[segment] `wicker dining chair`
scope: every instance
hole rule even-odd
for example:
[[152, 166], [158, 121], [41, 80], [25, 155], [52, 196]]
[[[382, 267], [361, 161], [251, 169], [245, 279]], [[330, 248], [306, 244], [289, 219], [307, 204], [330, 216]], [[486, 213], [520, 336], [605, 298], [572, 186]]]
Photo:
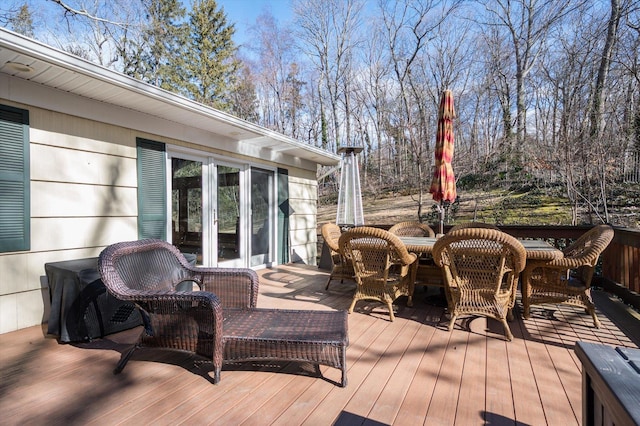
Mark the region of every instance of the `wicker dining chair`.
[[[431, 254], [423, 253], [417, 253], [419, 259], [416, 274], [415, 286], [436, 286], [441, 287], [443, 286], [441, 269], [434, 262]], [[417, 221], [405, 221], [393, 225], [389, 230], [390, 233], [402, 237], [428, 237], [435, 238], [435, 231], [428, 225]]]
[[435, 237], [435, 233], [432, 228], [428, 225], [420, 222], [414, 221], [405, 221], [393, 225], [389, 230], [389, 232], [395, 235], [400, 236], [423, 237]]
[[465, 228], [457, 231], [450, 232], [435, 242], [433, 249], [433, 256], [437, 264], [443, 268], [449, 312], [451, 316], [448, 329], [452, 331], [456, 320], [460, 315], [481, 315], [496, 319], [503, 324], [506, 338], [510, 341], [514, 339], [506, 319], [512, 319], [512, 309], [514, 305], [519, 274], [525, 268], [526, 252], [521, 243], [511, 236], [498, 230], [482, 228]]
[[339, 247], [346, 257], [353, 265], [357, 287], [348, 313], [353, 313], [356, 303], [360, 300], [376, 300], [387, 305], [391, 322], [395, 319], [392, 304], [397, 298], [403, 295], [411, 297], [413, 290], [413, 284], [417, 263], [417, 255], [409, 253], [403, 243], [394, 235], [382, 229], [369, 227], [357, 227], [343, 233], [339, 240]]
[[354, 280], [354, 271], [353, 266], [350, 261], [346, 259], [344, 255], [340, 251], [338, 242], [342, 232], [339, 226], [333, 223], [325, 223], [320, 230], [325, 243], [329, 249], [332, 261], [332, 269], [325, 288], [327, 291], [332, 280], [340, 279], [341, 284], [345, 279]]
[[607, 247], [613, 238], [614, 232], [612, 226], [602, 224], [594, 227], [585, 233], [563, 250], [564, 257], [550, 262], [529, 262], [523, 275], [522, 295], [524, 312], [524, 318], [529, 318], [531, 305], [549, 303], [554, 304], [563, 303], [584, 308], [592, 317], [595, 328], [599, 328], [601, 324], [596, 314], [590, 291], [593, 274], [600, 255]]
[[[257, 301], [259, 281], [256, 272], [250, 269], [213, 268], [193, 267], [176, 247], [164, 241], [147, 239], [113, 244], [104, 249], [99, 257], [98, 268], [105, 286], [109, 292], [119, 299], [133, 302], [138, 308], [142, 316], [145, 329], [137, 343], [123, 355], [114, 372], [120, 373], [135, 350], [141, 346], [183, 350], [203, 356], [212, 361], [214, 369], [214, 384], [219, 381], [224, 355], [223, 326], [223, 308], [255, 309]], [[200, 291], [180, 291], [185, 284], [193, 288], [194, 284], [199, 287]]]

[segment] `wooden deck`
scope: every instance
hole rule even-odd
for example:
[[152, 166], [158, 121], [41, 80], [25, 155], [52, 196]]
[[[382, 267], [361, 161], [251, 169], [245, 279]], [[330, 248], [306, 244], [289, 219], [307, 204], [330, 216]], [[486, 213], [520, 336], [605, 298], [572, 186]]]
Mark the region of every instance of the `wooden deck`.
[[[332, 383], [340, 378], [339, 370], [322, 367], [323, 378], [318, 378], [312, 366], [301, 364], [230, 365], [223, 369], [221, 382], [214, 386], [209, 380], [207, 365], [179, 352], [139, 350], [119, 376], [111, 373], [127, 343], [135, 338], [136, 329], [84, 344], [61, 344], [43, 332], [46, 327], [35, 327], [0, 335], [0, 411], [3, 424], [109, 424], [324, 425], [409, 425], [544, 424], [568, 426], [581, 423], [581, 367], [573, 349], [577, 340], [631, 347], [639, 346], [639, 316], [602, 292], [594, 294], [603, 328], [593, 329], [589, 315], [570, 307], [534, 307], [531, 320], [521, 321], [519, 309], [511, 326], [515, 341], [505, 342], [500, 323], [482, 318], [461, 319], [449, 334], [443, 308], [426, 304], [428, 293], [417, 293], [414, 308], [406, 307], [406, 298], [396, 301], [397, 319], [392, 324], [381, 304], [358, 302], [355, 313], [349, 316], [348, 387], [341, 388]], [[325, 292], [326, 273], [310, 266], [287, 266], [261, 271], [261, 293], [257, 306], [303, 309], [348, 309], [354, 284], [334, 282]]]

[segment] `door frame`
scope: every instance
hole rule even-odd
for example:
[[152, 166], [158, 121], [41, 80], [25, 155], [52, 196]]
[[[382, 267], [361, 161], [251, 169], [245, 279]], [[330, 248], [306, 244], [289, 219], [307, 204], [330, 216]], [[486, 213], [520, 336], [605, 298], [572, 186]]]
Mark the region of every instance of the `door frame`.
[[203, 194], [209, 194], [211, 190], [210, 185], [210, 157], [206, 153], [188, 149], [176, 149], [175, 147], [167, 145], [166, 154], [166, 186], [167, 196], [166, 215], [167, 219], [166, 230], [167, 241], [173, 244], [172, 213], [173, 206], [172, 200], [173, 180], [172, 159], [177, 158], [192, 161], [196, 161], [202, 163], [201, 187], [202, 199], [202, 263], [205, 267], [210, 265], [211, 249], [209, 242], [211, 238], [211, 220], [210, 197]]
[[[202, 163], [202, 246], [203, 266], [219, 267], [250, 267], [256, 269], [267, 267], [277, 264], [277, 245], [278, 225], [277, 220], [278, 198], [278, 167], [250, 162], [237, 161], [233, 158], [216, 155], [203, 151], [172, 145], [166, 145], [166, 177], [167, 203], [166, 207], [167, 221], [166, 228], [168, 241], [173, 243], [172, 224], [172, 158], [178, 158]], [[239, 237], [238, 235], [240, 257], [226, 262], [218, 262], [218, 254], [217, 226], [214, 215], [214, 207], [217, 214], [217, 183], [218, 175], [217, 171], [219, 165], [235, 168], [239, 168], [240, 201]], [[272, 173], [273, 179], [269, 188], [270, 201], [269, 212], [270, 225], [269, 236], [269, 254], [267, 263], [251, 266], [252, 261], [251, 250], [251, 178], [252, 168], [257, 168]]]
[[[252, 175], [255, 168], [271, 174], [271, 180], [269, 188], [269, 199], [270, 203], [268, 209], [269, 226], [268, 235], [268, 258], [266, 263], [261, 263], [257, 265], [251, 265], [253, 260], [251, 244], [248, 245], [249, 252], [247, 258], [249, 266], [257, 269], [265, 267], [270, 267], [277, 264], [277, 245], [278, 225], [277, 221], [278, 217], [277, 213], [278, 205], [278, 171], [277, 167], [271, 167], [260, 164], [250, 164], [248, 168], [249, 172], [247, 177], [248, 193], [251, 194]], [[251, 225], [253, 219], [251, 211], [248, 217], [251, 222], [249, 222], [247, 229], [252, 229]], [[248, 206], [254, 200], [249, 200]], [[248, 239], [251, 240], [251, 235], [248, 235]]]

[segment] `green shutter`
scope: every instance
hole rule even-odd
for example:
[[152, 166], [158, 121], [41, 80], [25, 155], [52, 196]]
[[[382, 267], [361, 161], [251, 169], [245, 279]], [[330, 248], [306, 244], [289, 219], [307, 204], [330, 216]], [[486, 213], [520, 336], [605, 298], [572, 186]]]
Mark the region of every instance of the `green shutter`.
[[277, 258], [279, 264], [285, 264], [289, 262], [289, 251], [290, 247], [289, 238], [289, 219], [290, 213], [289, 198], [288, 175], [288, 170], [279, 168], [277, 172], [278, 200], [278, 236]]
[[11, 107], [0, 105], [0, 252], [23, 251], [30, 249], [30, 168], [29, 145], [29, 120], [28, 111]]
[[138, 235], [139, 239], [152, 238], [166, 240], [166, 228], [167, 224], [166, 211], [167, 207], [166, 180], [166, 167], [165, 144], [138, 138], [137, 143], [137, 167], [138, 189]]

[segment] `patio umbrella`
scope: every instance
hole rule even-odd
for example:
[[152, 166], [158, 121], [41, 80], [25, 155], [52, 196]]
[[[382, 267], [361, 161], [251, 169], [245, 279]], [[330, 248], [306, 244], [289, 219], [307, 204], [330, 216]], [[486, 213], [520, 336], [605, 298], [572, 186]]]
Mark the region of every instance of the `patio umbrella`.
[[455, 178], [452, 163], [454, 148], [453, 120], [455, 116], [453, 97], [451, 90], [445, 90], [441, 98], [439, 107], [435, 151], [435, 165], [431, 185], [429, 190], [434, 200], [439, 202], [438, 206], [438, 210], [440, 214], [440, 226], [439, 233], [443, 234], [444, 215], [445, 211], [443, 203], [455, 201], [457, 195], [456, 191]]

